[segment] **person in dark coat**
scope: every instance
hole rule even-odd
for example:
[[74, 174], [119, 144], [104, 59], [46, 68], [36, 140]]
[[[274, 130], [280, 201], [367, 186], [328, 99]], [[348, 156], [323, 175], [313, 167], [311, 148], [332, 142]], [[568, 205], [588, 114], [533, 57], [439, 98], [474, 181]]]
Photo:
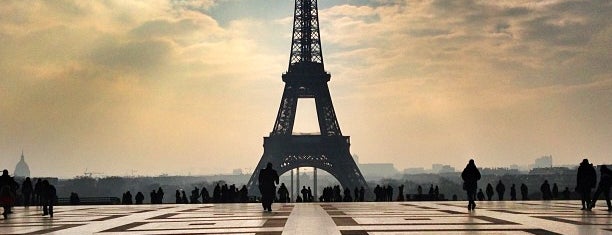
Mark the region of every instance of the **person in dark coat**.
[[175, 192], [175, 204], [181, 204], [182, 202], [181, 194], [179, 189], [178, 188]]
[[269, 211], [267, 212], [272, 212], [271, 206], [275, 198], [276, 186], [279, 182], [279, 177], [277, 171], [272, 168], [272, 163], [268, 162], [266, 168], [260, 170], [259, 177], [258, 176], [259, 189], [262, 196], [262, 203], [263, 209]]
[[523, 183], [522, 183], [520, 188], [521, 192], [522, 200], [529, 200], [528, 195], [528, 187]]
[[559, 195], [559, 191], [558, 186], [556, 183], [554, 183], [552, 188], [552, 192], [551, 199], [557, 199]]
[[505, 192], [505, 186], [500, 179], [498, 183], [496, 186], [496, 191], [498, 195], [498, 199], [501, 201], [503, 201], [504, 196]]
[[[8, 170], [5, 169], [0, 177], [0, 189], [4, 186], [8, 186], [9, 191], [10, 189], [10, 194], [13, 195], [13, 203], [14, 205], [17, 195], [17, 189], [19, 189], [19, 185], [14, 179], [14, 178], [9, 175]], [[12, 205], [8, 207], [8, 211], [5, 211], [5, 213], [11, 214], [12, 212]]]
[[600, 194], [603, 193], [608, 207], [608, 211], [612, 211], [612, 205], [610, 199], [610, 188], [612, 185], [612, 172], [606, 165], [602, 165], [600, 168], [600, 180], [596, 191], [593, 197], [593, 199], [591, 203], [591, 208], [595, 207], [596, 202]]
[[162, 204], [163, 202], [164, 192], [162, 188], [160, 186], [157, 191], [156, 198], [156, 200], [158, 204]]
[[201, 190], [201, 193], [200, 194], [202, 198], [202, 203], [210, 203], [210, 196], [208, 190], [203, 186]]
[[542, 196], [542, 200], [551, 200], [552, 195], [551, 191], [550, 186], [547, 180], [546, 179], [542, 185], [541, 185], [540, 189]]
[[41, 193], [41, 189], [42, 181], [39, 177], [34, 185], [33, 200], [34, 200], [33, 203], [34, 204], [37, 206], [41, 206], [41, 199], [40, 197]]
[[28, 208], [31, 204], [31, 197], [34, 190], [33, 191], [33, 186], [30, 177], [26, 177], [26, 178], [22, 184], [21, 188], [21, 192], [23, 197], [24, 207]]
[[42, 194], [41, 196], [42, 200], [43, 212], [43, 216], [50, 215], [48, 216], [53, 217], [54, 213], [53, 208], [54, 206], [57, 202], [57, 192], [55, 187], [46, 180], [42, 180]]
[[517, 200], [516, 188], [515, 184], [512, 184], [510, 191], [511, 200]]
[[476, 206], [475, 202], [476, 196], [476, 190], [478, 189], [477, 182], [481, 177], [480, 173], [474, 162], [474, 160], [470, 159], [469, 162], [463, 171], [461, 175], [463, 181], [464, 181], [463, 185], [463, 189], [466, 190], [468, 199], [468, 210], [474, 210]]
[[483, 191], [481, 190], [483, 189], [479, 189], [478, 193], [477, 194], [477, 199], [480, 201], [484, 201], [485, 199], [485, 195]]
[[135, 204], [137, 204], [138, 205], [143, 204], [144, 198], [144, 197], [143, 193], [139, 191], [136, 195], [135, 198]]
[[492, 185], [489, 183], [488, 183], [485, 190], [487, 197], [488, 200], [491, 201], [494, 194], [494, 191]]
[[577, 173], [577, 182], [576, 191], [581, 195], [582, 206], [581, 210], [586, 210], [591, 211], [591, 190], [596, 184], [596, 172], [592, 164], [588, 163], [588, 159], [583, 159], [583, 160], [579, 167]]

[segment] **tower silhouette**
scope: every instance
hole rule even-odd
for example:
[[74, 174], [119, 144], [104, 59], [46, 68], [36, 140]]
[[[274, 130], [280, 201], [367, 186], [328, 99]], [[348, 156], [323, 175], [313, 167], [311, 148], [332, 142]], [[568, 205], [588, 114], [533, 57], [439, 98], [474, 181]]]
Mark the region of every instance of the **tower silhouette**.
[[[286, 172], [299, 167], [313, 167], [325, 170], [336, 178], [344, 188], [348, 188], [352, 190], [357, 187], [364, 187], [369, 192], [366, 182], [350, 153], [350, 137], [342, 135], [333, 106], [327, 83], [331, 76], [324, 69], [319, 27], [317, 0], [295, 0], [294, 18], [292, 40], [288, 71], [281, 76], [285, 86], [279, 109], [273, 129], [269, 137], [264, 137], [264, 152], [247, 185], [250, 193], [254, 195], [258, 194], [258, 181], [259, 169], [265, 168], [268, 161], [272, 163], [280, 175]], [[304, 135], [297, 135], [293, 133], [293, 129], [298, 100], [302, 98], [313, 98], [315, 102], [320, 133]]]

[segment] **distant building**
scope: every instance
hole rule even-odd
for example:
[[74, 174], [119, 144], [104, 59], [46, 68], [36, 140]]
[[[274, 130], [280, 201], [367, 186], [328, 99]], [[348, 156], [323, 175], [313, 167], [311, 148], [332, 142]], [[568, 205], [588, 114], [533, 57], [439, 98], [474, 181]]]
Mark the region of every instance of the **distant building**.
[[24, 157], [23, 151], [22, 150], [21, 158], [20, 160], [15, 167], [14, 176], [19, 177], [30, 177], [30, 170], [28, 164], [25, 162]]
[[481, 174], [484, 175], [494, 175], [498, 176], [509, 175], [518, 175], [522, 173], [517, 169], [505, 168], [501, 167], [499, 168], [479, 168]]
[[531, 175], [575, 175], [577, 171], [575, 170], [577, 169], [570, 169], [566, 167], [546, 167], [542, 168], [534, 168], [528, 173]]
[[417, 167], [415, 168], [407, 168], [403, 170], [403, 173], [406, 174], [423, 174], [428, 172], [422, 167]]
[[548, 155], [550, 156], [543, 156], [539, 158], [535, 159], [535, 164], [534, 162], [533, 168], [541, 168], [552, 167], [553, 163], [552, 162], [552, 155]]
[[395, 168], [393, 164], [391, 163], [367, 163], [365, 164], [358, 164], [361, 172], [364, 177], [369, 178], [380, 178], [391, 177], [399, 173]]
[[436, 164], [432, 164], [432, 173], [450, 173], [455, 172], [455, 168], [450, 166], [451, 165]]
[[234, 169], [233, 168], [232, 174], [235, 175], [242, 175], [243, 173], [242, 169], [238, 168]]

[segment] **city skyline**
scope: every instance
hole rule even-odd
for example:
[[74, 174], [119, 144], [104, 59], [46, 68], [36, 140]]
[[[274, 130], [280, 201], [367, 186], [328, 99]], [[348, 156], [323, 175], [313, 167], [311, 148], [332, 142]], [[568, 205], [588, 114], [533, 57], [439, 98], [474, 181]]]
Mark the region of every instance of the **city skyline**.
[[[157, 1], [57, 2], [10, 1], [0, 7], [0, 165], [12, 171], [23, 148], [33, 175], [69, 177], [82, 174], [85, 168], [115, 176], [134, 171], [144, 175], [171, 174], [200, 174], [228, 172], [235, 168], [252, 169], [262, 155], [262, 138], [271, 132], [282, 90], [281, 74], [287, 71], [294, 1], [233, 0], [209, 1]], [[391, 162], [401, 169], [443, 163], [461, 170], [470, 158], [475, 158], [478, 166], [505, 166], [527, 162], [545, 155], [555, 156], [555, 164], [578, 164], [585, 156], [597, 165], [611, 158], [612, 120], [611, 18], [612, 4], [604, 1], [495, 1], [319, 1], [323, 55], [327, 71], [331, 74], [330, 91], [343, 134], [351, 136], [351, 152], [358, 155], [362, 163]], [[299, 101], [295, 127], [297, 132], [317, 131], [314, 103]]]

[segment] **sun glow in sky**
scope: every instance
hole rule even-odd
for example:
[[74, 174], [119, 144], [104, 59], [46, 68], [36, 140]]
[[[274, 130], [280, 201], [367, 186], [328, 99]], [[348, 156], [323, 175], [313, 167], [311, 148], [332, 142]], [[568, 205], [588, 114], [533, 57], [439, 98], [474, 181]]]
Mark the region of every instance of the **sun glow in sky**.
[[[263, 138], [272, 130], [283, 88], [281, 74], [287, 70], [292, 23], [293, 0], [205, 0], [11, 1], [0, 3], [0, 167], [12, 171], [23, 148], [33, 175], [69, 177], [82, 174], [86, 168], [109, 175], [144, 174], [203, 174], [227, 172], [235, 168], [254, 169], [263, 152]], [[437, 0], [319, 0], [322, 45], [326, 69], [331, 74], [330, 91], [343, 134], [351, 136], [351, 152], [358, 155], [361, 162], [393, 162], [398, 169], [410, 167], [429, 167], [433, 163], [443, 163], [462, 168], [471, 157], [481, 166], [526, 165], [542, 155], [552, 155], [556, 164], [577, 164], [585, 156], [595, 164], [612, 162], [612, 2], [560, 0], [531, 1]], [[306, 100], [298, 105], [297, 132], [317, 131], [313, 104]]]

